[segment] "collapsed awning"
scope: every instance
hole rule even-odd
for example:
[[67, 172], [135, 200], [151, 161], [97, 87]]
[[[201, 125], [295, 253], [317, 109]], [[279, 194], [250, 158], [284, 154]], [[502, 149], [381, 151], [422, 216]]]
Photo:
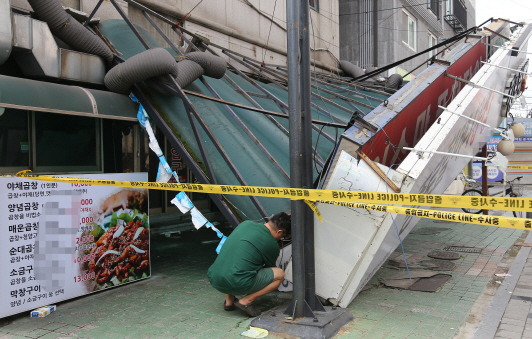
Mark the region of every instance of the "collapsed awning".
[[84, 116], [102, 118], [135, 121], [138, 108], [127, 96], [114, 93], [72, 86], [6, 76], [0, 75], [0, 107], [16, 109]]

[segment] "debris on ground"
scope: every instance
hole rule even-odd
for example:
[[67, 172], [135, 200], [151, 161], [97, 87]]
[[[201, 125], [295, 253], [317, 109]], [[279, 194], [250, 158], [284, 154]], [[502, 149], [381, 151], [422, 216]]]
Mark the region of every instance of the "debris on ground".
[[388, 287], [418, 291], [429, 292], [434, 292], [453, 276], [430, 271], [429, 271], [413, 271], [412, 273], [404, 272], [392, 275], [383, 280], [383, 284]]
[[40, 318], [45, 317], [52, 313], [56, 310], [56, 306], [54, 305], [49, 305], [51, 306], [46, 306], [39, 308], [36, 309], [32, 311], [31, 310], [30, 317], [35, 318]]
[[255, 327], [250, 327], [248, 330], [244, 331], [241, 335], [246, 337], [255, 338], [263, 338], [267, 336], [268, 336], [269, 332], [267, 330]]

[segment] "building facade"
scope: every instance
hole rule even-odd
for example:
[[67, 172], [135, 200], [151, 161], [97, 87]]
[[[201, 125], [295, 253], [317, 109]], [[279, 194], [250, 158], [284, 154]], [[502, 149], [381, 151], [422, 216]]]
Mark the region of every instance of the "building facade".
[[[137, 2], [159, 12], [194, 33], [207, 38], [212, 42], [259, 61], [265, 61], [273, 64], [286, 65], [286, 0], [272, 1], [246, 0], [225, 0], [221, 1], [205, 0], [138, 0]], [[338, 12], [339, 8], [338, 0], [309, 0], [312, 20], [311, 47], [315, 52], [311, 57], [316, 60], [316, 65], [326, 69], [337, 68], [337, 61], [340, 55], [339, 22]], [[131, 20], [145, 28], [164, 47], [168, 47], [168, 43], [161, 38], [143, 15], [141, 10], [123, 0], [117, 0], [121, 7]], [[97, 0], [58, 0], [63, 5], [90, 14], [98, 2]], [[110, 2], [105, 1], [94, 15], [102, 21], [122, 18]], [[157, 18], [152, 18], [176, 44], [183, 45], [179, 35]], [[32, 11], [26, 0], [12, 0], [12, 7]], [[182, 20], [187, 13], [191, 13], [187, 20]]]
[[[381, 67], [413, 55], [444, 41], [449, 38], [475, 25], [475, 0], [396, 0], [392, 1], [364, 0], [340, 0], [339, 6], [340, 40], [340, 55], [342, 60], [348, 60], [363, 68], [372, 67]], [[410, 60], [399, 66], [402, 70], [394, 69], [390, 70], [389, 74], [405, 72], [409, 72], [438, 52], [432, 51]], [[426, 67], [421, 67], [412, 73], [419, 74]]]
[[[156, 181], [159, 160], [149, 149], [147, 135], [136, 121], [136, 106], [125, 96], [108, 92], [103, 83], [106, 68], [100, 60], [100, 78], [92, 83], [86, 79], [69, 79], [64, 76], [53, 76], [28, 72], [29, 67], [23, 54], [37, 53], [35, 46], [22, 46], [19, 41], [15, 41], [12, 53], [0, 67], [0, 77], [5, 76], [0, 100], [7, 102], [7, 89], [20, 83], [20, 93], [31, 88], [48, 90], [51, 104], [20, 95], [16, 105], [0, 107], [0, 173], [9, 174], [28, 169], [35, 173], [50, 174], [149, 172], [149, 181]], [[138, 0], [140, 4], [157, 11], [187, 30], [251, 59], [277, 65], [286, 66], [286, 1], [230, 0], [225, 1], [203, 0]], [[324, 71], [336, 70], [340, 52], [338, 14], [338, 0], [311, 0], [311, 44], [316, 67]], [[161, 131], [154, 129], [168, 162], [177, 173], [181, 182], [195, 182], [196, 178]], [[133, 22], [146, 30], [164, 49], [169, 46], [138, 8], [123, 0], [116, 0], [120, 7]], [[11, 6], [15, 39], [17, 27], [22, 27], [21, 21], [30, 22], [34, 17], [32, 8], [26, 0], [0, 0], [6, 12]], [[150, 191], [150, 211], [152, 215], [178, 212], [170, 201], [176, 192]], [[62, 6], [88, 14], [97, 6], [98, 0], [59, 0]], [[94, 15], [101, 23], [122, 18], [110, 2], [104, 1]], [[154, 20], [175, 45], [185, 47], [179, 32], [154, 16]], [[192, 194], [191, 198], [199, 209], [208, 210], [214, 208], [206, 194]], [[45, 48], [68, 54], [70, 48], [47, 33], [51, 45]], [[103, 97], [107, 94], [120, 104], [113, 105], [91, 101]], [[242, 65], [221, 54], [235, 68], [246, 69]], [[45, 23], [33, 21], [34, 27], [43, 26], [42, 32], [47, 29]], [[119, 111], [128, 116], [120, 120], [113, 114]], [[111, 111], [107, 117], [103, 111]], [[6, 28], [11, 25], [4, 21]]]

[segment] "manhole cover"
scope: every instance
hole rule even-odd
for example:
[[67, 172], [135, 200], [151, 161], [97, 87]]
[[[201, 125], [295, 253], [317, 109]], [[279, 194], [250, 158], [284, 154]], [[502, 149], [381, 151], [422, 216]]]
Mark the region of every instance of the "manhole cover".
[[481, 253], [482, 249], [480, 248], [471, 247], [453, 246], [448, 246], [443, 249], [445, 251], [467, 252], [465, 253]]
[[436, 259], [452, 260], [456, 260], [460, 258], [460, 254], [454, 252], [450, 252], [438, 250], [434, 250], [428, 254], [428, 257]]
[[421, 265], [436, 271], [453, 271], [456, 266], [457, 265], [453, 262], [445, 260], [424, 260], [420, 262]]
[[410, 234], [421, 235], [432, 235], [440, 233], [445, 231], [452, 230], [449, 228], [429, 227], [424, 227], [426, 228], [415, 229], [411, 232], [410, 233]]

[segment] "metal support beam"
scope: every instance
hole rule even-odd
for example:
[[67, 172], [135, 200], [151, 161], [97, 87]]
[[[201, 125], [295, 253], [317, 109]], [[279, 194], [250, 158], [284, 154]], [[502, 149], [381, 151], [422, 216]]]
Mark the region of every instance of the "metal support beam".
[[[328, 74], [322, 74], [317, 72], [313, 72], [313, 76], [317, 76], [324, 77], [330, 80], [350, 87], [362, 89], [366, 91], [389, 96], [389, 93], [388, 93], [363, 86], [359, 84], [353, 84], [346, 81], [351, 78], [342, 77], [340, 76], [334, 77]], [[170, 25], [175, 29], [175, 22], [158, 13], [147, 7], [135, 1], [131, 0], [125, 0], [130, 4], [146, 12], [155, 16]], [[215, 47], [221, 50], [225, 50], [225, 48], [209, 41], [206, 41], [204, 37], [199, 36], [183, 27], [182, 26], [181, 31], [190, 35], [191, 36], [196, 38], [206, 45]], [[245, 56], [235, 52], [231, 52], [242, 57], [246, 57]], [[376, 98], [371, 98], [375, 100], [381, 100]]]
[[[189, 95], [200, 97], [204, 99], [212, 101], [225, 105], [233, 106], [234, 107], [243, 109], [268, 115], [275, 116], [283, 118], [289, 118], [288, 116], [282, 113], [267, 110], [249, 106], [244, 105], [228, 101], [214, 97], [210, 97], [206, 95], [191, 91], [187, 90], [183, 90], [183, 92]], [[343, 123], [333, 123], [325, 121], [312, 119], [312, 123], [319, 125], [329, 126], [330, 127], [343, 128], [347, 128], [347, 124]]]
[[[193, 92], [183, 90], [183, 92], [201, 97], [205, 99], [215, 101], [222, 104], [222, 106], [244, 132], [254, 143], [285, 179], [289, 181], [288, 174], [263, 145], [228, 105], [236, 106], [253, 111], [258, 111], [255, 109], [234, 103], [231, 103], [224, 100], [221, 97], [203, 76], [200, 76], [200, 81], [202, 82], [215, 98], [210, 97]], [[144, 16], [176, 53], [180, 55], [185, 55], [168, 37], [151, 18], [147, 12], [143, 11]], [[189, 42], [192, 47], [196, 49], [198, 48]]]
[[483, 42], [484, 45], [497, 48], [502, 48], [504, 50], [521, 53], [526, 54], [532, 54], [532, 52], [527, 52], [523, 50], [517, 50], [505, 48], [507, 46], [502, 46], [496, 45], [485, 43]]
[[505, 19], [501, 18], [499, 18], [494, 21], [496, 21], [500, 20], [513, 24], [517, 25], [521, 27], [525, 26], [522, 24], [524, 23], [519, 23]]
[[[239, 93], [243, 95], [250, 103], [258, 109], [262, 110], [266, 112], [256, 101], [252, 99], [250, 95], [252, 95], [263, 98], [270, 99], [268, 96], [262, 94], [254, 93], [249, 92], [245, 91], [237, 84], [226, 74], [224, 74], [224, 79], [229, 82], [232, 87]], [[268, 119], [286, 135], [289, 136], [288, 130], [285, 129], [278, 121], [273, 118], [273, 114], [267, 113], [269, 114], [265, 114]], [[193, 49], [197, 51], [200, 49], [184, 36], [182, 36], [183, 40]], [[281, 114], [282, 117], [288, 118], [288, 114], [274, 112], [277, 114]], [[212, 54], [217, 55], [213, 51], [209, 50]], [[232, 66], [228, 63], [227, 64], [228, 66]]]
[[515, 101], [516, 97], [503, 92], [498, 91], [472, 82], [449, 74], [445, 72], [444, 75], [451, 78], [469, 85], [476, 88], [480, 88], [488, 90], [502, 95], [513, 99], [514, 99]]
[[[243, 62], [249, 67], [250, 66], [254, 67], [257, 71], [264, 71], [271, 74], [277, 78], [285, 83], [288, 82], [285, 75], [281, 76], [267, 66], [262, 66], [254, 65], [249, 62], [251, 60], [246, 58]], [[345, 101], [349, 102], [350, 101], [371, 109], [374, 109], [375, 107], [358, 101], [344, 96], [335, 92], [327, 90], [311, 84], [311, 87], [325, 92]], [[326, 101], [330, 104], [340, 109], [348, 112], [352, 114], [356, 113], [352, 111], [339, 104], [336, 103], [326, 98], [319, 94], [311, 92], [311, 95], [318, 100], [322, 100]], [[286, 86], [282, 85], [274, 79], [264, 76], [271, 82], [285, 90], [287, 90]], [[329, 115], [331, 119], [339, 122], [343, 122], [341, 120], [331, 115], [328, 111], [324, 110], [324, 113]], [[314, 103], [311, 103], [313, 107], [321, 111], [321, 107]], [[357, 112], [361, 112], [358, 109]]]
[[[324, 88], [317, 85], [311, 83], [311, 87], [316, 89], [319, 91], [323, 91], [327, 93], [335, 96], [343, 100], [352, 102], [371, 109], [372, 109], [376, 108], [373, 106], [359, 101], [342, 95], [336, 92], [328, 90]], [[314, 79], [314, 82], [318, 83], [335, 88], [339, 88], [340, 89], [345, 90], [351, 94], [353, 91], [333, 85], [329, 84], [324, 81]], [[271, 72], [275, 72], [272, 70], [267, 66], [264, 66], [261, 68], [269, 70]], [[382, 100], [374, 98], [372, 99], [380, 102], [384, 102]], [[284, 71], [286, 74], [286, 70], [279, 68], [280, 69]], [[364, 96], [360, 94], [359, 94], [359, 96]], [[252, 60], [248, 59], [246, 59], [250, 61]]]
[[[255, 136], [232, 109], [226, 103], [222, 103], [222, 106], [249, 138], [250, 138], [263, 154], [272, 164], [279, 172], [283, 176], [288, 183], [290, 179], [286, 171], [282, 167], [265, 147]], [[212, 86], [202, 76], [201, 79], [202, 82], [213, 95], [219, 99], [221, 99], [220, 95], [216, 92]]]
[[[267, 95], [274, 100], [280, 105], [286, 108], [289, 106], [271, 93], [258, 84], [247, 77], [247, 76], [237, 69], [235, 71], [253, 84]], [[313, 126], [313, 129], [323, 136], [328, 140], [335, 143], [335, 139], [315, 126]], [[248, 66], [242, 61], [233, 56], [224, 49], [223, 53], [227, 55], [231, 58], [240, 63], [246, 66]], [[330, 114], [330, 113], [318, 106], [314, 104], [312, 105], [321, 112], [325, 114]], [[249, 68], [253, 71], [258, 75], [261, 74], [255, 70], [251, 68]], [[271, 78], [269, 80], [275, 83]]]
[[140, 41], [146, 49], [150, 49], [151, 48], [147, 42], [135, 26], [130, 20], [119, 5], [117, 4], [115, 0], [110, 0], [112, 4], [118, 12], [120, 15]]
[[[206, 183], [212, 183], [201, 168], [199, 166], [193, 156], [188, 151], [180, 139], [168, 124], [164, 118], [151, 102], [144, 94], [138, 85], [135, 85], [132, 92], [141, 102], [151, 118], [169, 141], [172, 146], [177, 150], [198, 181]], [[236, 227], [241, 221], [233, 212], [221, 195], [208, 194], [224, 216], [233, 227]]]
[[[215, 137], [203, 119], [196, 110], [186, 95], [182, 91], [176, 81], [172, 76], [168, 75], [167, 79], [171, 82], [173, 86], [168, 88], [173, 90], [173, 94], [178, 96], [183, 102], [188, 114], [192, 126], [195, 127], [195, 123], [194, 118], [198, 121], [209, 138], [241, 185], [247, 186], [247, 184], [242, 176], [230, 159], [221, 145]], [[150, 49], [151, 48], [133, 24], [114, 0], [110, 0], [119, 13], [146, 49]], [[263, 218], [267, 217], [268, 215], [256, 197], [250, 196], [250, 199]], [[194, 132], [200, 148], [204, 162], [208, 162], [208, 159], [204, 150], [202, 150], [203, 144], [199, 137], [199, 132], [196, 127]], [[211, 166], [209, 173], [214, 180], [214, 173]]]
[[512, 40], [510, 38], [503, 35], [497, 32], [486, 27], [484, 27], [483, 30], [486, 30], [508, 41]]
[[[174, 78], [170, 76], [167, 77], [171, 82], [172, 86], [166, 87], [164, 88], [168, 90], [174, 95], [178, 96], [183, 102], [188, 112], [192, 114], [195, 119], [200, 125], [218, 152], [224, 160], [235, 177], [242, 186], [248, 186], [245, 180], [240, 173], [227, 154], [206, 123], [179, 86]], [[256, 197], [252, 196], [248, 196], [262, 217], [266, 218], [268, 215]]]
[[402, 149], [415, 152], [419, 155], [417, 156], [421, 158], [423, 153], [436, 154], [450, 156], [464, 158], [466, 158], [474, 160], [478, 160], [487, 161], [487, 156], [485, 157], [478, 157], [467, 155], [452, 153], [445, 152], [433, 151], [418, 149], [407, 147], [402, 147]]
[[[272, 113], [265, 113], [266, 117], [286, 135], [289, 136], [289, 131], [284, 128], [278, 121], [273, 118], [273, 115], [285, 118], [288, 118], [288, 115], [283, 107], [279, 104], [280, 100], [278, 98], [276, 102], [276, 100], [268, 95], [254, 94], [254, 95], [273, 100], [278, 106], [283, 113], [279, 113], [270, 111]], [[245, 91], [228, 76], [224, 74], [224, 79], [228, 81], [235, 89], [236, 91], [240, 93], [251, 103], [256, 107], [266, 112], [257, 102], [250, 97], [249, 93]], [[235, 71], [238, 71], [237, 74], [241, 76], [246, 80], [253, 84], [258, 88], [262, 89], [263, 88], [259, 85], [252, 79], [235, 69]], [[317, 153], [313, 147], [316, 162], [319, 166], [323, 167], [325, 162], [323, 158]], [[320, 124], [333, 127], [337, 127], [334, 123], [324, 122], [319, 120], [315, 120], [316, 124]], [[197, 51], [197, 47], [192, 44], [184, 35], [183, 37], [184, 41], [191, 45]], [[205, 46], [208, 51], [217, 56], [217, 54], [213, 51], [207, 46]]]
[[486, 62], [481, 61], [481, 63], [486, 64], [490, 66], [491, 66], [499, 68], [516, 72], [528, 75], [532, 75], [531, 73], [528, 73], [524, 71], [519, 70], [506, 67], [498, 65], [496, 65]]
[[103, 2], [103, 0], [99, 0], [98, 2], [91, 13], [87, 19], [84, 23], [83, 26], [86, 27], [90, 22], [95, 14], [96, 13]]

